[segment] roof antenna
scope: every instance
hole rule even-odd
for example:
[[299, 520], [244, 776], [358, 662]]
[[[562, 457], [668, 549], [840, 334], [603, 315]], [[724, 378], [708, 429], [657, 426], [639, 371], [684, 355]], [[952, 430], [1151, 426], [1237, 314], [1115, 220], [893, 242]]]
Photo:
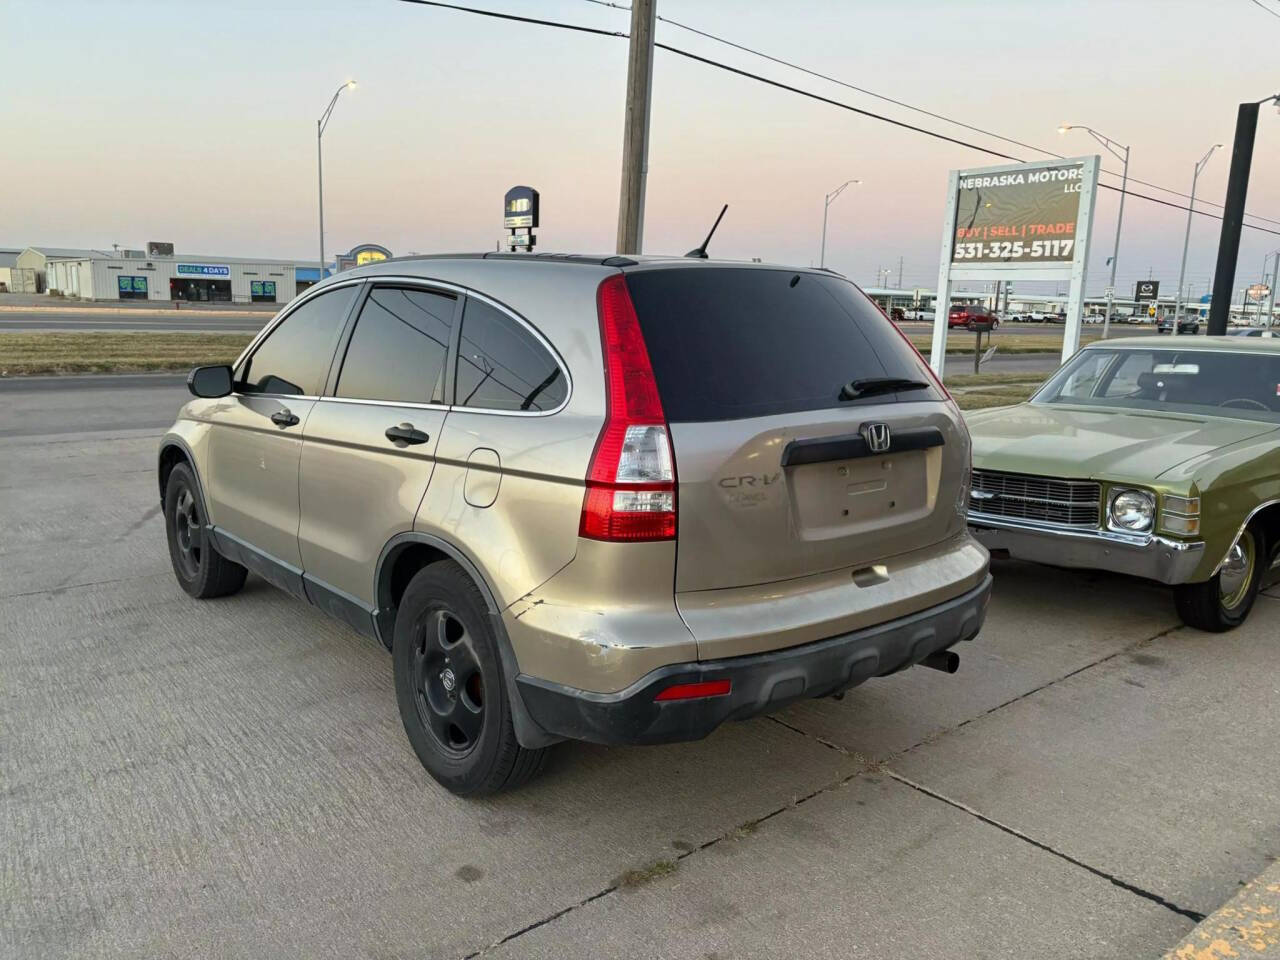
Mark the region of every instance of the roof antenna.
[[707, 247], [727, 209], [728, 205], [726, 202], [706, 238], [701, 245], [685, 254], [685, 256], [691, 258], [708, 259]]

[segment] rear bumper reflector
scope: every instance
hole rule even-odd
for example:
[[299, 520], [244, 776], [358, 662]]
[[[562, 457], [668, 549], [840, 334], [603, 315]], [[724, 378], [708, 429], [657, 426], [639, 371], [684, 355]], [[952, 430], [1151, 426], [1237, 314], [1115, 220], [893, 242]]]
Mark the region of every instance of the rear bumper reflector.
[[667, 687], [655, 696], [654, 700], [661, 701], [682, 700], [721, 696], [728, 695], [731, 691], [731, 681], [727, 679], [719, 680], [678, 684]]

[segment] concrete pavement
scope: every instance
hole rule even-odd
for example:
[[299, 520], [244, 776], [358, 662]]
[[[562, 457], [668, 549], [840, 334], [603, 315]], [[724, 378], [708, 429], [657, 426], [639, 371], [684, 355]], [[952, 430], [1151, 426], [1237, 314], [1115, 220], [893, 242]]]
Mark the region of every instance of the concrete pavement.
[[126, 386], [112, 401], [94, 384], [4, 391], [0, 417], [0, 957], [362, 957], [1158, 957], [1280, 851], [1280, 772], [1271, 753], [1280, 729], [1274, 655], [1280, 624], [1280, 591], [1271, 590], [1244, 629], [1218, 637], [1178, 628], [1167, 591], [1144, 582], [1000, 562], [987, 629], [963, 649], [955, 677], [918, 669], [719, 731], [702, 743], [638, 749], [561, 745], [546, 775], [520, 792], [482, 801], [458, 800], [436, 786], [417, 763], [401, 732], [385, 651], [254, 578], [240, 595], [204, 603], [187, 599], [170, 576], [154, 471], [155, 440], [186, 395], [179, 383]]

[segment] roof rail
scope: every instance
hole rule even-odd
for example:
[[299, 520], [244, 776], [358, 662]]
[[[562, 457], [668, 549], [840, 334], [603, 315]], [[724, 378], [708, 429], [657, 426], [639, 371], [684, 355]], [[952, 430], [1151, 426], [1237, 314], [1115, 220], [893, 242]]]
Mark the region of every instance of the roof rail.
[[455, 260], [482, 259], [554, 262], [559, 263], [574, 263], [622, 268], [635, 265], [639, 262], [626, 256], [552, 253], [519, 253], [488, 251], [414, 255], [400, 256], [376, 263], [424, 260]]

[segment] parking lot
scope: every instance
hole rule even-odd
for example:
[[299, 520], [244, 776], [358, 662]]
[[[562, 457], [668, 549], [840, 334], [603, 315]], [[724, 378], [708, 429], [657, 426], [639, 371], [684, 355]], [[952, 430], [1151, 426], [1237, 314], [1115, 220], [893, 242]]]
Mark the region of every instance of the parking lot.
[[186, 393], [171, 377], [0, 384], [0, 956], [13, 957], [797, 957], [1157, 957], [1280, 852], [1279, 709], [1280, 588], [1270, 587], [1243, 629], [1215, 636], [1180, 628], [1167, 591], [1142, 581], [999, 562], [988, 624], [951, 676], [919, 668], [769, 717], [726, 726], [704, 742], [651, 748], [559, 747], [545, 776], [520, 791], [486, 800], [458, 800], [430, 780], [403, 737], [385, 650], [257, 580], [227, 600], [194, 602], [176, 586], [169, 568], [154, 469], [156, 441]]

